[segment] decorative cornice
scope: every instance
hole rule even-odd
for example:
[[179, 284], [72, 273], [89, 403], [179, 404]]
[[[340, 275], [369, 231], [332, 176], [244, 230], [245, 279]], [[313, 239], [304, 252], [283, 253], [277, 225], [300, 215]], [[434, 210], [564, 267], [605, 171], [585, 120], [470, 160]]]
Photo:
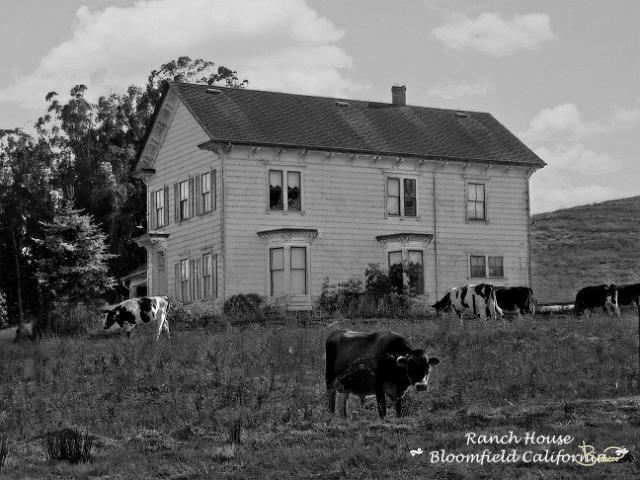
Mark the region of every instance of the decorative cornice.
[[166, 249], [168, 240], [170, 234], [162, 232], [153, 231], [140, 236], [133, 238], [133, 240], [138, 246], [148, 248], [159, 245], [162, 249]]
[[425, 244], [430, 243], [433, 239], [433, 234], [422, 233], [400, 232], [402, 233], [397, 233], [375, 236], [376, 240], [386, 245], [391, 243], [395, 243], [399, 244], [404, 247], [411, 242], [417, 243], [416, 242]]
[[277, 229], [267, 230], [257, 232], [258, 236], [270, 242], [279, 241], [285, 242], [298, 241], [298, 242], [302, 241], [310, 243], [318, 236], [318, 230], [311, 228], [281, 228]]

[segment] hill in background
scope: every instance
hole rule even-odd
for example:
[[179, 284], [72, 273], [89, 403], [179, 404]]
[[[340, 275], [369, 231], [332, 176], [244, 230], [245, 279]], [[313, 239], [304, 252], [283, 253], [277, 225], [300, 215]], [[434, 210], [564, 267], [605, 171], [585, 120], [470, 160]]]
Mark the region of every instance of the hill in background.
[[640, 283], [640, 196], [620, 199], [533, 215], [531, 222], [532, 287], [539, 302], [543, 303], [573, 301], [578, 290], [584, 286], [605, 283]]

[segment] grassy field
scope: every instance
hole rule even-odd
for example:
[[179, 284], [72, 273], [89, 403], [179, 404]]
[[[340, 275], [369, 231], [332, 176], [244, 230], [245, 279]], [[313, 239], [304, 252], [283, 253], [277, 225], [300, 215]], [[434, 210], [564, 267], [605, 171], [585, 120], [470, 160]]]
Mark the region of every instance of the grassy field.
[[573, 301], [578, 290], [584, 286], [605, 283], [635, 283], [640, 281], [640, 196], [532, 215], [531, 223], [532, 286], [537, 298], [544, 302]]
[[[0, 478], [131, 479], [155, 478], [180, 479], [219, 478], [395, 478], [529, 478], [632, 479], [640, 474], [640, 417], [638, 412], [637, 317], [629, 312], [621, 320], [596, 316], [586, 319], [551, 317], [503, 324], [468, 322], [463, 325], [453, 319], [412, 322], [377, 320], [339, 322], [339, 326], [368, 331], [393, 328], [443, 361], [432, 373], [429, 393], [408, 392], [405, 417], [379, 420], [372, 398], [363, 407], [352, 397], [347, 420], [331, 417], [326, 411], [324, 385], [324, 340], [330, 328], [324, 325], [278, 325], [172, 332], [172, 344], [163, 339], [158, 346], [140, 334], [134, 339], [98, 334], [89, 338], [55, 338], [32, 344], [3, 344], [0, 349], [0, 431], [8, 438], [9, 452]], [[505, 449], [539, 452], [560, 450], [576, 453], [583, 440], [599, 453], [608, 446], [625, 446], [630, 452], [624, 462], [586, 467], [568, 463], [505, 463], [436, 462], [429, 452], [443, 450], [457, 454]], [[73, 426], [95, 437], [92, 462], [75, 465], [47, 460], [43, 437], [47, 431]], [[570, 435], [574, 439], [567, 445], [467, 445], [466, 434], [506, 434], [510, 431], [523, 437], [528, 432], [546, 435]], [[419, 449], [424, 453], [411, 456], [410, 451]]]

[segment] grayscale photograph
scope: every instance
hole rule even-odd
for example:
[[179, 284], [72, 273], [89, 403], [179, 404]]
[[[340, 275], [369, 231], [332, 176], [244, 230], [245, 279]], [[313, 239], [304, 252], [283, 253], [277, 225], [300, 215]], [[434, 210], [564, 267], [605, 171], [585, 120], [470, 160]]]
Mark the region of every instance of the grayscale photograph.
[[0, 13], [0, 480], [265, 479], [455, 479], [630, 480], [640, 478], [640, 181], [640, 33], [640, 2], [633, 0], [399, 0], [1, 0]]

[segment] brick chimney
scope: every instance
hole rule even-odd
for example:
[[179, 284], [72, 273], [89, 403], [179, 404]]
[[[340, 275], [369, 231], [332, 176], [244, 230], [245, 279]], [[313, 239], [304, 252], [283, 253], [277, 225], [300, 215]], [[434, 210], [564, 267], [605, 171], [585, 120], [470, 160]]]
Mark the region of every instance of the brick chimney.
[[403, 85], [393, 85], [391, 91], [392, 89], [392, 105], [398, 107], [402, 107], [406, 106], [406, 87]]

